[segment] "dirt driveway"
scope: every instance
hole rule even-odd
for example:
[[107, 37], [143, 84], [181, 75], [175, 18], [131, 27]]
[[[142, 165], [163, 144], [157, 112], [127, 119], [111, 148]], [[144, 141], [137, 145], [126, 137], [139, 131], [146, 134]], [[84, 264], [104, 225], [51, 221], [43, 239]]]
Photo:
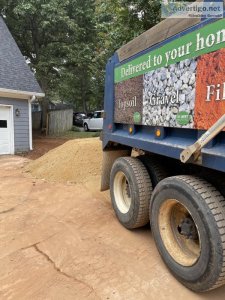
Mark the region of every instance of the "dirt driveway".
[[0, 299], [14, 299], [18, 300], [29, 299], [75, 300], [88, 299], [123, 299], [127, 300], [158, 299], [175, 300], [184, 299], [224, 299], [225, 287], [206, 294], [197, 295], [189, 291], [181, 285], [171, 276], [162, 262], [158, 254], [148, 227], [131, 232], [123, 228], [117, 221], [112, 210], [108, 194], [99, 193], [97, 182], [90, 185], [75, 185], [48, 183], [42, 180], [33, 180], [22, 173], [22, 167], [26, 162], [26, 158], [16, 157], [0, 157], [0, 274]]

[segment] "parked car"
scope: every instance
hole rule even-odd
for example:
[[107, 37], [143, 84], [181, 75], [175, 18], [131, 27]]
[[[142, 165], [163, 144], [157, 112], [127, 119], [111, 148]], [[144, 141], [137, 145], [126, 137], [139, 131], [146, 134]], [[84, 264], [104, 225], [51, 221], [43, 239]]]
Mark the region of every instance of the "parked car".
[[103, 115], [104, 111], [95, 111], [93, 114], [87, 114], [91, 116], [89, 118], [85, 118], [83, 121], [84, 130], [87, 131], [91, 130], [95, 131], [102, 130], [103, 128]]
[[81, 113], [77, 112], [79, 113], [74, 113], [73, 116], [73, 125], [83, 127], [83, 120], [87, 117], [85, 113]]

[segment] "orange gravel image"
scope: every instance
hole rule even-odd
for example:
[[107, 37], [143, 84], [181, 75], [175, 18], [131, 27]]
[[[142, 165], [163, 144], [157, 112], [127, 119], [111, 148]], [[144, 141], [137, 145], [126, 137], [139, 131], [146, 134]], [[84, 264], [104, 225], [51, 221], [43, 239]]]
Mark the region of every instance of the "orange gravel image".
[[201, 56], [198, 60], [197, 74], [196, 91], [195, 116], [195, 128], [200, 129], [207, 129], [211, 127], [225, 112], [225, 49], [222, 49], [215, 52]]

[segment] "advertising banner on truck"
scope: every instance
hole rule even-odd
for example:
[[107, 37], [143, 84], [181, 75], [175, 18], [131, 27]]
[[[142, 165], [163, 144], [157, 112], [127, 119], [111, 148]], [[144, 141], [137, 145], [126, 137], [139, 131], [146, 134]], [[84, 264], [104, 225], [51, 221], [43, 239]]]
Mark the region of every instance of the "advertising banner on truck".
[[215, 123], [225, 112], [225, 19], [223, 18], [180, 37], [115, 68], [115, 102], [114, 121], [117, 123], [186, 128], [207, 129]]

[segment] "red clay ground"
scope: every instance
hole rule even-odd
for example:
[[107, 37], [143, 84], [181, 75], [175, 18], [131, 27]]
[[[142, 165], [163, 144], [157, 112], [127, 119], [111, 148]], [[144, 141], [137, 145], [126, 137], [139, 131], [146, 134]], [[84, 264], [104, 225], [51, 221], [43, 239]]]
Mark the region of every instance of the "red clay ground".
[[48, 152], [49, 151], [63, 144], [69, 140], [67, 139], [55, 139], [46, 137], [39, 135], [40, 136], [35, 136], [33, 140], [33, 148], [34, 150], [22, 156], [26, 157], [26, 158], [34, 160], [42, 156]]
[[99, 178], [94, 182], [83, 184], [68, 184], [52, 183], [28, 177], [23, 171], [23, 166], [27, 163], [27, 159], [15, 156], [0, 157], [0, 253], [0, 300], [80, 300], [84, 299], [141, 300], [181, 300], [185, 299], [192, 300], [224, 300], [225, 287], [205, 294], [196, 295], [185, 288], [168, 272], [157, 251], [149, 227], [133, 231], [128, 231], [119, 224], [112, 209], [108, 193], [102, 193], [98, 192]]
[[100, 133], [96, 132], [91, 132], [73, 131], [69, 131], [63, 134], [59, 134], [59, 136], [55, 137], [48, 137], [43, 134], [38, 133], [40, 132], [35, 131], [34, 133], [33, 131], [33, 148], [34, 150], [26, 154], [22, 154], [21, 156], [34, 160], [42, 156], [48, 152], [49, 151], [61, 145], [70, 140], [98, 137], [100, 136]]

